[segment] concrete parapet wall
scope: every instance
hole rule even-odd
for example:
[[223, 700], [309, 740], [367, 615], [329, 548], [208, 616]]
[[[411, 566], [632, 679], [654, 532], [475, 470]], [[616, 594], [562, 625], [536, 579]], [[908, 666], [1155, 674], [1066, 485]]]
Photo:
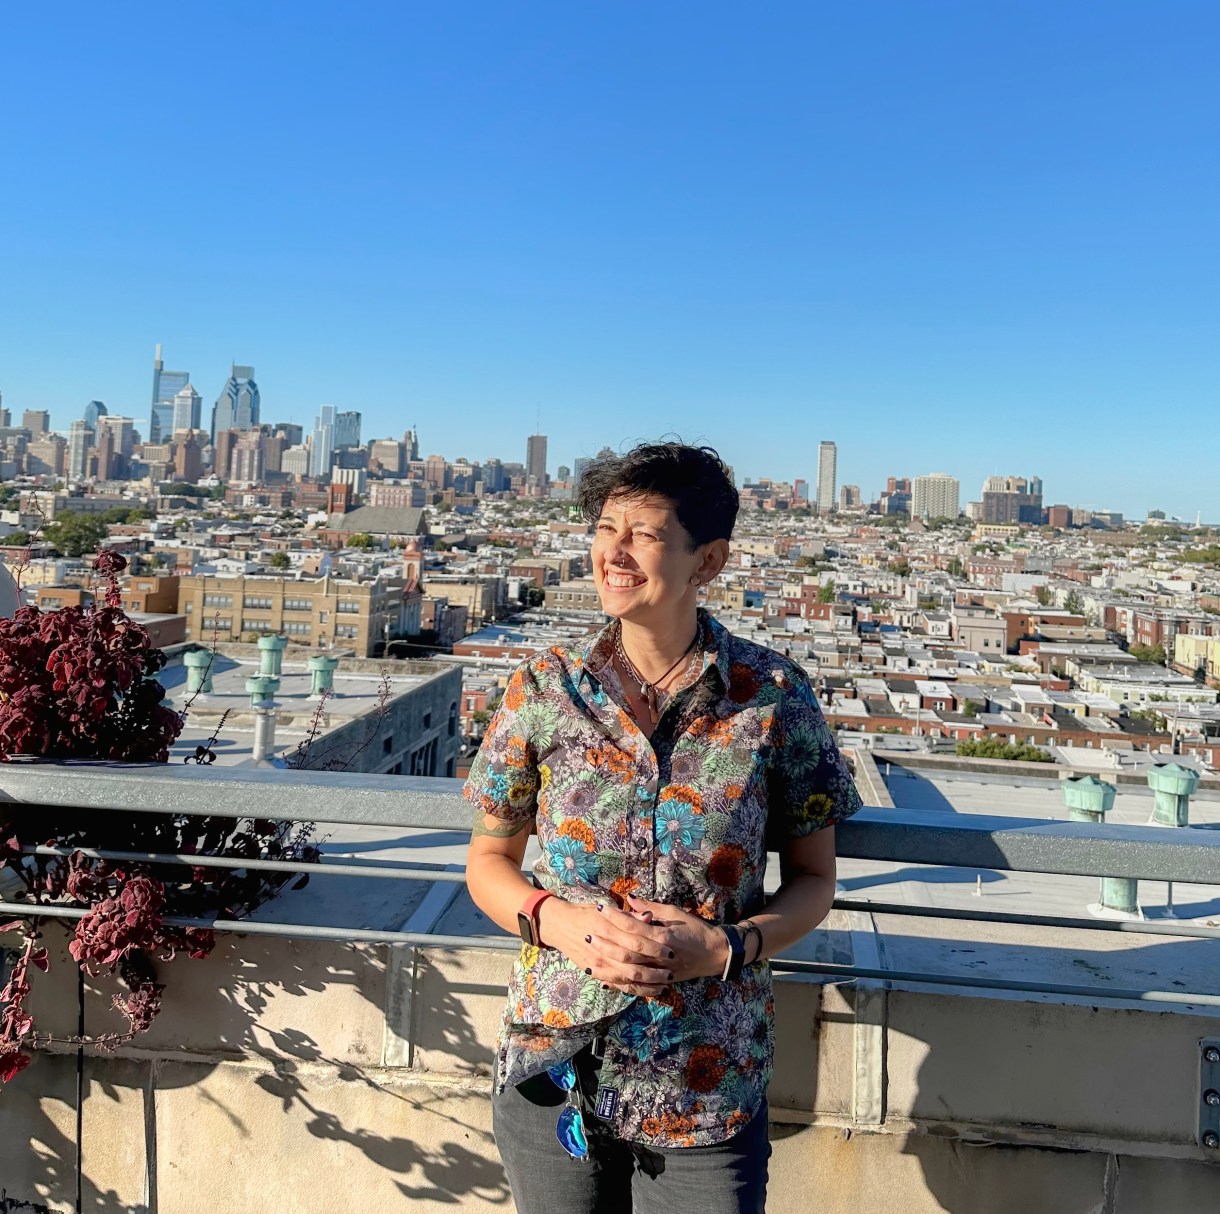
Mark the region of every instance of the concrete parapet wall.
[[[513, 953], [488, 949], [412, 949], [233, 936], [206, 961], [180, 960], [165, 968], [166, 1005], [152, 1032], [114, 1054], [87, 1052], [83, 1111], [84, 1209], [192, 1214], [205, 1207], [233, 1214], [329, 1214], [337, 1208], [447, 1210], [512, 1209], [490, 1131], [489, 1081], [493, 1042]], [[1196, 1144], [1200, 1039], [1220, 1035], [1220, 1020], [1186, 1010], [1145, 1010], [873, 986], [862, 989], [794, 975], [776, 979], [777, 1067], [771, 1090], [773, 1154], [770, 1210], [854, 1214], [948, 1212], [963, 1214], [1213, 1213], [1220, 1205], [1220, 1159]], [[54, 1047], [0, 1092], [0, 1190], [35, 1209], [70, 1210], [73, 1200], [75, 1055], [67, 1045]], [[52, 925], [53, 969], [35, 984], [38, 1026], [63, 1036], [76, 1028], [75, 972]], [[117, 1026], [107, 981], [90, 981], [85, 1014], [90, 1032]]]

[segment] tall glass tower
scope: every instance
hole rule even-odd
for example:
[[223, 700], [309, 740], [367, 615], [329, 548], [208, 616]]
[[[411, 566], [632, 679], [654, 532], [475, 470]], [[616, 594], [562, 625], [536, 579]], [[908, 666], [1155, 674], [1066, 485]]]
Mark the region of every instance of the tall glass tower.
[[837, 450], [834, 441], [824, 441], [819, 444], [818, 455], [817, 507], [819, 515], [829, 514], [835, 509], [836, 500]]
[[[218, 433], [228, 430], [244, 431], [257, 428], [259, 424], [260, 404], [259, 390], [254, 378], [254, 367], [234, 364], [231, 369], [231, 375], [215, 404], [213, 412], [211, 435], [214, 444]], [[186, 387], [185, 381], [180, 387]]]
[[161, 344], [156, 344], [148, 441], [153, 444], [168, 441], [172, 435], [173, 427], [174, 397], [190, 383], [189, 372], [164, 370]]

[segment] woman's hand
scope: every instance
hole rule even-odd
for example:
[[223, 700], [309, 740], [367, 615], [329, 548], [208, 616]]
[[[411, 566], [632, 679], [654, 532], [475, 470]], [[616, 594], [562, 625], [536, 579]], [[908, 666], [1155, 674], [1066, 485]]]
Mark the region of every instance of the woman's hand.
[[609, 898], [597, 905], [574, 904], [555, 897], [543, 902], [539, 909], [540, 936], [544, 945], [559, 950], [593, 979], [626, 993], [655, 998], [661, 995], [678, 977], [690, 976], [678, 972], [677, 945], [670, 940], [671, 928], [653, 923], [649, 913], [632, 914], [619, 909]]
[[628, 901], [632, 911], [644, 918], [650, 924], [664, 928], [666, 945], [672, 952], [671, 966], [675, 980], [682, 980], [719, 975], [723, 973], [729, 950], [728, 941], [720, 928], [698, 916], [674, 906], [629, 896]]

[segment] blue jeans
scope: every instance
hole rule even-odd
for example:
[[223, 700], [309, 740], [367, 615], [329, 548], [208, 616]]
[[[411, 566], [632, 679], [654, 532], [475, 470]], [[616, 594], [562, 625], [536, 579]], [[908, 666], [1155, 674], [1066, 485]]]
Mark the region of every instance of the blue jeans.
[[493, 1130], [519, 1214], [764, 1214], [770, 1153], [766, 1102], [747, 1126], [725, 1142], [703, 1147], [653, 1148], [619, 1139], [591, 1112], [587, 1100], [597, 1085], [585, 1050], [575, 1060], [581, 1081], [589, 1154], [585, 1160], [571, 1159], [556, 1137], [556, 1122], [567, 1098], [544, 1073], [493, 1097]]

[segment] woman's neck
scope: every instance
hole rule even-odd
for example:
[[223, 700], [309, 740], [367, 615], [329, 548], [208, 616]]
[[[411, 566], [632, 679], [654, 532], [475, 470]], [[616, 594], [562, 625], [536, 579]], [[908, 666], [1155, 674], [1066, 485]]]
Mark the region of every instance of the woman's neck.
[[662, 677], [691, 648], [698, 629], [697, 613], [691, 612], [660, 625], [633, 623], [625, 620], [621, 621], [621, 641], [627, 656], [640, 675], [648, 681]]

